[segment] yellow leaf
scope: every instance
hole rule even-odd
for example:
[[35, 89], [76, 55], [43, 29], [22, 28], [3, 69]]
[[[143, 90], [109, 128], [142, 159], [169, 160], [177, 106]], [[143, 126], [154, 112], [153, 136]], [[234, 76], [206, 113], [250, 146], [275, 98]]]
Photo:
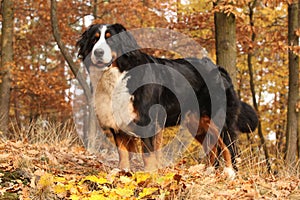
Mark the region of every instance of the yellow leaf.
[[81, 198], [77, 195], [72, 194], [70, 197], [71, 200], [79, 200]]
[[91, 176], [89, 176], [85, 177], [83, 181], [88, 180], [96, 183], [103, 184], [108, 183], [110, 182], [106, 179], [102, 177], [100, 177], [98, 178], [97, 176], [93, 175]]
[[136, 179], [137, 184], [138, 184], [145, 181], [150, 178], [151, 178], [151, 174], [146, 172], [136, 172], [134, 175]]
[[53, 181], [56, 182], [62, 183], [66, 181], [65, 177], [54, 177]]
[[132, 196], [134, 195], [134, 191], [130, 189], [124, 188], [118, 188], [114, 190], [116, 194], [117, 194], [121, 197], [123, 198], [126, 197], [124, 198], [128, 197], [127, 198]]
[[102, 194], [98, 194], [100, 193], [97, 191], [95, 191], [91, 193], [89, 198], [87, 199], [90, 200], [107, 200], [109, 199]]
[[163, 187], [161, 188], [163, 188], [168, 185], [173, 181], [174, 177], [175, 174], [173, 173], [169, 173], [164, 176], [158, 178], [156, 182], [160, 185]]
[[67, 191], [64, 185], [60, 184], [58, 184], [54, 186], [53, 189], [56, 194], [61, 194], [67, 192]]
[[68, 181], [68, 184], [65, 185], [66, 190], [72, 190], [70, 189], [75, 188], [75, 180]]
[[139, 193], [139, 198], [142, 198], [152, 194], [158, 190], [158, 188], [144, 188], [142, 192]]
[[51, 174], [45, 173], [45, 174], [41, 176], [39, 181], [38, 182], [37, 186], [40, 188], [50, 187], [53, 183], [53, 176]]
[[123, 184], [127, 184], [133, 181], [132, 180], [130, 177], [124, 176], [120, 176], [120, 180]]

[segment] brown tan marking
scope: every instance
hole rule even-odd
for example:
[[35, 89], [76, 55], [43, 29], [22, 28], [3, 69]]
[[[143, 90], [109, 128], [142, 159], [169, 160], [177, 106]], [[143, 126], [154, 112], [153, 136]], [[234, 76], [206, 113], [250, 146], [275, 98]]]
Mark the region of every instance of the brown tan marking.
[[[217, 152], [217, 145], [219, 145], [222, 151], [222, 154], [224, 158], [225, 162], [225, 166], [229, 168], [233, 168], [232, 167], [231, 155], [227, 147], [224, 143], [222, 139], [219, 135], [219, 132], [217, 127], [214, 123], [208, 116], [204, 116], [200, 117], [200, 120], [195, 114], [189, 113], [185, 116], [187, 117], [185, 124], [188, 129], [191, 133], [193, 133], [197, 130], [195, 138], [197, 139], [197, 141], [201, 143], [206, 153], [211, 147], [211, 149], [209, 155], [209, 164], [211, 167], [214, 163], [216, 158]], [[209, 137], [204, 140], [208, 133], [210, 137]], [[198, 123], [198, 128], [197, 126]]]

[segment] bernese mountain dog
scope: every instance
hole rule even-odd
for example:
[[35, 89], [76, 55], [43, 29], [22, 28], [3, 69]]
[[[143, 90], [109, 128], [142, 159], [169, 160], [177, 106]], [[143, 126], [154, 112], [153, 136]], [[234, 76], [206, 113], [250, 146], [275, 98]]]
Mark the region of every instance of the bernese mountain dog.
[[79, 56], [83, 61], [89, 73], [91, 65], [101, 69], [101, 76], [92, 88], [94, 96], [94, 108], [100, 125], [103, 130], [111, 132], [119, 152], [119, 168], [130, 168], [129, 154], [135, 147], [136, 138], [141, 138], [144, 166], [145, 170], [152, 170], [161, 167], [162, 130], [166, 127], [175, 126], [179, 124], [188, 129], [195, 139], [203, 145], [203, 149], [209, 153], [209, 164], [212, 166], [216, 165], [217, 155], [222, 155], [225, 161], [224, 172], [231, 178], [235, 177], [237, 148], [236, 149], [237, 132], [251, 132], [257, 127], [258, 118], [253, 108], [246, 103], [239, 100], [228, 73], [224, 68], [217, 66], [208, 58], [199, 59], [195, 58], [169, 59], [154, 57], [142, 51], [132, 34], [125, 29], [121, 24], [93, 24], [81, 36], [77, 44], [79, 48]]

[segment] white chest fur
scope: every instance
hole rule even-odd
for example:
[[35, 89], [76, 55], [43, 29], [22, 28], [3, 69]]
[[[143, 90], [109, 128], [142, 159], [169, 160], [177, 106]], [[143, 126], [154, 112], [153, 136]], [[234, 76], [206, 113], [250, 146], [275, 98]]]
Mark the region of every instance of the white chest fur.
[[98, 81], [97, 85], [95, 89], [94, 98], [95, 111], [99, 121], [100, 126], [104, 128], [112, 128], [117, 131], [121, 129], [125, 129], [126, 127], [132, 120], [136, 118], [132, 102], [133, 98], [129, 93], [127, 86], [128, 77], [125, 78], [126, 73], [120, 73], [117, 67], [113, 67], [111, 66], [103, 72], [101, 77]]

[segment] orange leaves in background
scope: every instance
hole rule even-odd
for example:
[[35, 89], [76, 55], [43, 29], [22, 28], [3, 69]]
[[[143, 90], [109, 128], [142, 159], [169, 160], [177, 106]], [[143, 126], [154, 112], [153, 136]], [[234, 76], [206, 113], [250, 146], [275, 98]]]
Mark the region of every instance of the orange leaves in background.
[[[129, 29], [147, 27], [160, 27], [173, 29], [187, 35], [195, 40], [207, 50], [208, 56], [215, 59], [214, 23], [213, 18], [214, 12], [218, 9], [234, 13], [237, 20], [238, 72], [239, 88], [237, 88], [242, 99], [250, 102], [249, 76], [247, 68], [247, 52], [253, 53], [253, 63], [255, 82], [257, 89], [256, 93], [259, 98], [261, 117], [269, 120], [263, 126], [265, 134], [276, 130], [274, 123], [278, 121], [284, 124], [284, 116], [287, 97], [287, 85], [288, 81], [287, 62], [287, 5], [287, 1], [277, 1], [265, 0], [261, 3], [256, 4], [254, 15], [254, 26], [249, 25], [249, 7], [254, 1], [250, 0], [234, 1], [225, 0], [219, 2], [217, 7], [213, 8], [213, 0], [198, 1], [194, 0], [186, 1], [128, 1], [124, 0], [116, 1], [91, 1], [87, 0], [79, 1], [64, 0], [57, 2], [59, 26], [63, 41], [76, 60], [76, 51], [75, 44], [81, 33], [91, 22], [110, 23], [121, 23]], [[12, 69], [11, 116], [18, 121], [26, 121], [41, 116], [45, 118], [53, 118], [58, 121], [71, 117], [72, 113], [71, 106], [72, 96], [70, 83], [74, 78], [69, 71], [68, 67], [54, 41], [50, 23], [50, 6], [48, 0], [38, 1], [20, 1], [16, 4], [15, 17], [14, 65]], [[173, 54], [159, 50], [152, 50], [158, 56], [174, 56]], [[251, 40], [252, 32], [256, 34], [255, 42]], [[296, 46], [292, 50], [299, 53], [300, 47]], [[299, 29], [295, 33], [300, 34]]]

